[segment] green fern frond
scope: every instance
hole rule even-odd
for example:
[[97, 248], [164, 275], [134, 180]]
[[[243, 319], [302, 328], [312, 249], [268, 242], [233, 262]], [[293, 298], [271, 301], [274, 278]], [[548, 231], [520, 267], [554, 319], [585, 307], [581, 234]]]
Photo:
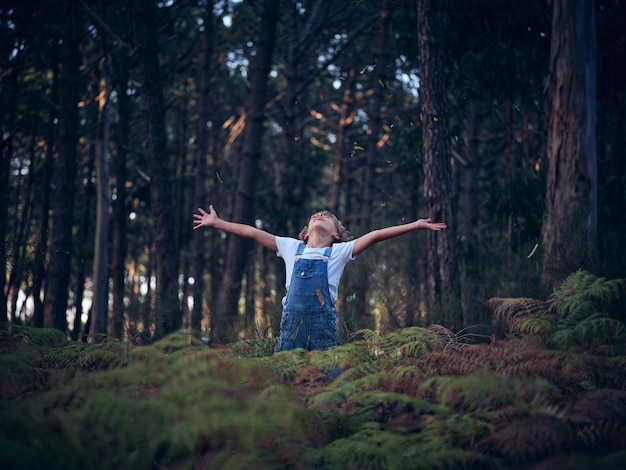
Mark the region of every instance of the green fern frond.
[[519, 329], [520, 333], [531, 333], [531, 334], [546, 338], [553, 334], [557, 327], [558, 318], [554, 315], [546, 314], [526, 319], [520, 325]]
[[500, 322], [506, 326], [507, 331], [514, 334], [522, 332], [522, 325], [529, 319], [535, 318], [544, 314], [548, 307], [546, 302], [530, 298], [492, 298], [487, 301], [487, 305], [490, 310], [495, 321]]
[[384, 390], [386, 385], [395, 381], [396, 379], [395, 375], [390, 372], [368, 373], [365, 374], [357, 369], [349, 369], [330, 384], [310, 399], [307, 406], [316, 409], [327, 409], [345, 405], [347, 401], [354, 401], [354, 397], [367, 391], [380, 390]]
[[418, 327], [410, 327], [404, 328], [382, 335], [370, 330], [361, 330], [357, 333], [362, 336], [367, 345], [378, 354], [389, 357], [415, 357], [432, 350], [442, 349], [451, 342], [456, 341], [456, 335], [449, 330], [439, 325], [432, 325], [428, 328]]
[[609, 280], [603, 277], [598, 277], [584, 270], [579, 270], [566, 278], [562, 283], [552, 294], [548, 300], [550, 305], [549, 310], [563, 318], [569, 315], [583, 316], [600, 311], [604, 311], [606, 307], [614, 303], [622, 302], [626, 297], [626, 279], [615, 279]]
[[363, 368], [372, 365], [369, 370], [377, 370], [377, 367], [371, 363], [376, 359], [371, 349], [363, 342], [348, 343], [321, 351], [316, 351], [310, 354], [310, 364], [316, 367], [323, 372], [338, 372], [350, 368], [359, 367]]
[[393, 373], [400, 379], [405, 380], [418, 380], [424, 377], [424, 372], [418, 367], [413, 364], [406, 364], [404, 365], [400, 365], [393, 369]]
[[365, 344], [372, 352], [377, 357], [381, 352], [380, 347], [381, 335], [373, 330], [369, 329], [362, 329], [354, 332], [354, 337]]
[[282, 379], [289, 382], [299, 370], [309, 365], [309, 353], [306, 349], [300, 348], [294, 350], [282, 351], [268, 357], [264, 357], [257, 359], [259, 362], [268, 366], [279, 374]]
[[422, 430], [424, 426], [422, 416], [426, 414], [442, 413], [446, 414], [448, 410], [438, 405], [434, 405], [415, 397], [402, 393], [377, 390], [371, 390], [362, 392], [356, 392], [346, 399], [339, 409], [343, 411], [345, 417], [344, 424], [348, 430], [353, 430], [374, 421], [383, 424], [386, 430], [391, 430], [401, 433], [414, 433]]
[[191, 347], [207, 347], [200, 338], [200, 333], [196, 331], [182, 329], [164, 337], [152, 344], [153, 347], [160, 349], [164, 352], [170, 353], [173, 352]]
[[63, 347], [55, 348], [44, 355], [44, 360], [53, 367], [66, 368], [71, 368], [73, 367], [80, 368], [82, 360], [81, 359], [84, 352], [89, 346], [85, 343], [75, 341], [69, 343]]
[[535, 407], [538, 402], [549, 401], [555, 392], [555, 386], [546, 380], [537, 378], [519, 378], [500, 375], [476, 374], [465, 376], [443, 376], [433, 377], [423, 382], [418, 391], [418, 395], [453, 409], [486, 413], [514, 402], [519, 406]]
[[564, 325], [571, 326], [594, 312], [594, 305], [592, 300], [582, 295], [574, 295], [570, 297], [564, 297], [557, 302], [551, 303], [549, 312], [558, 316]]
[[369, 422], [361, 425], [357, 432], [344, 438], [335, 440], [320, 452], [320, 458], [324, 468], [342, 468], [350, 470], [389, 469], [435, 469], [446, 469], [479, 468], [486, 469], [497, 468], [496, 462], [490, 458], [467, 449], [454, 446], [442, 435], [426, 431], [407, 434], [387, 429], [381, 424], [374, 422]]
[[4, 399], [11, 399], [19, 397], [35, 391], [42, 390], [48, 380], [48, 372], [44, 369], [33, 365], [33, 361], [26, 357], [21, 357], [17, 354], [0, 354], [0, 396]]
[[418, 357], [425, 353], [438, 349], [442, 349], [446, 344], [442, 338], [427, 328], [417, 327], [408, 327], [387, 334], [379, 338], [379, 346], [384, 355], [391, 358], [414, 357]]
[[91, 345], [84, 350], [81, 359], [81, 368], [96, 369], [117, 368], [127, 366], [133, 349], [133, 346], [112, 338], [107, 338], [99, 343]]
[[557, 330], [553, 335], [552, 340], [555, 345], [560, 347], [578, 345], [589, 345], [593, 346], [600, 345], [618, 344], [626, 342], [626, 325], [619, 321], [609, 318], [602, 314], [595, 314], [577, 323], [571, 328], [562, 328]]
[[44, 356], [44, 360], [50, 365], [61, 368], [65, 368], [90, 369], [90, 370], [122, 367], [126, 366], [134, 348], [130, 345], [113, 338], [105, 337], [102, 342], [94, 344], [90, 344], [74, 341], [69, 342], [62, 346], [51, 350]]
[[4, 323], [0, 330], [3, 334], [0, 337], [0, 349], [5, 342], [11, 344], [20, 343], [27, 343], [41, 348], [50, 347], [56, 347], [66, 343], [67, 339], [63, 332], [54, 328], [36, 328], [18, 325], [11, 325], [10, 330], [8, 324]]
[[239, 341], [230, 346], [232, 352], [239, 357], [249, 357], [249, 358], [270, 356], [274, 353], [274, 349], [278, 340], [277, 338], [260, 338], [258, 339], [248, 339]]
[[45, 362], [46, 355], [52, 350], [64, 347], [68, 344], [64, 334], [59, 330], [48, 328], [35, 328], [18, 325], [9, 325], [5, 322], [0, 328], [0, 396], [15, 398], [44, 389], [50, 382], [51, 374], [50, 365]]
[[380, 335], [376, 332], [374, 330], [368, 329], [362, 329], [355, 332], [355, 337], [361, 337], [367, 342], [371, 342], [376, 343], [380, 339]]

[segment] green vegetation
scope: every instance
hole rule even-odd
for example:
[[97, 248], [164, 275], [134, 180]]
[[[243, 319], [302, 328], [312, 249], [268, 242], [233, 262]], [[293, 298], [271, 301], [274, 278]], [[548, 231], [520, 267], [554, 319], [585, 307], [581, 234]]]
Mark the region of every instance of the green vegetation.
[[96, 344], [67, 341], [59, 331], [4, 324], [0, 330], [0, 468], [119, 469], [169, 468], [344, 469], [575, 468], [617, 468], [626, 465], [626, 339], [624, 319], [626, 279], [609, 280], [581, 271], [573, 274], [545, 301], [530, 299], [492, 299], [488, 302], [498, 333], [488, 343], [468, 344], [440, 325], [402, 329], [382, 336], [365, 329], [343, 346], [324, 351], [295, 350], [272, 355], [273, 340], [244, 341], [219, 350], [205, 346], [195, 333], [182, 330], [148, 346], [134, 346], [107, 338]]

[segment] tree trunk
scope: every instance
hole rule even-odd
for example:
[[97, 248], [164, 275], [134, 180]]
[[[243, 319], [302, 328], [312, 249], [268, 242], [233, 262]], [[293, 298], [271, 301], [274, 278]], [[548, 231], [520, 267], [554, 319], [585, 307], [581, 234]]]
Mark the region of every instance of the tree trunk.
[[594, 0], [553, 0], [552, 35], [550, 57], [550, 78], [548, 89], [549, 100], [547, 149], [548, 161], [546, 205], [542, 229], [543, 255], [542, 281], [546, 288], [551, 289], [571, 272], [581, 268], [593, 271], [597, 265], [597, 165], [596, 142], [596, 51], [595, 10]]
[[[77, 199], [81, 202], [76, 208], [76, 219], [78, 223], [77, 232], [74, 239], [74, 243], [76, 247], [76, 253], [80, 261], [74, 264], [75, 292], [74, 298], [75, 304], [75, 317], [71, 336], [72, 340], [87, 340], [90, 329], [93, 308], [87, 311], [87, 320], [83, 328], [82, 322], [83, 306], [83, 301], [85, 293], [85, 286], [89, 268], [83, 260], [89, 257], [93, 247], [92, 242], [93, 237], [92, 222], [92, 201], [95, 195], [95, 189], [91, 181], [94, 171], [96, 156], [96, 139], [97, 130], [93, 130], [94, 136], [91, 141], [88, 158], [86, 163], [87, 167], [83, 171], [90, 181], [84, 187], [84, 193]], [[89, 107], [89, 112], [94, 116], [89, 118], [90, 123], [96, 121], [97, 111], [94, 104]]]
[[80, 68], [81, 60], [79, 48], [79, 18], [80, 0], [69, 0], [63, 3], [65, 24], [62, 51], [62, 62], [60, 92], [61, 103], [60, 120], [60, 150], [54, 176], [53, 226], [44, 302], [44, 326], [57, 328], [65, 333], [67, 329], [67, 307], [71, 268], [72, 244], [72, 232], [74, 213], [75, 180], [77, 172], [77, 151], [79, 122]]
[[42, 296], [46, 274], [45, 263], [50, 219], [49, 214], [51, 199], [50, 195], [53, 170], [53, 160], [56, 137], [56, 124], [58, 113], [58, 103], [59, 56], [60, 50], [59, 41], [55, 39], [50, 60], [52, 72], [50, 88], [50, 103], [48, 107], [48, 118], [46, 131], [44, 159], [42, 163], [41, 189], [38, 193], [39, 202], [41, 206], [41, 212], [35, 249], [33, 276], [33, 326], [42, 328], [44, 323], [43, 302]]
[[428, 298], [431, 309], [437, 306], [442, 309], [440, 317], [445, 327], [457, 332], [463, 325], [460, 284], [455, 247], [456, 233], [452, 201], [451, 168], [450, 164], [451, 156], [448, 122], [448, 108], [446, 78], [444, 20], [440, 2], [436, 0], [417, 0], [417, 12], [418, 46], [420, 61], [420, 86], [421, 118], [423, 129], [424, 175], [424, 194], [428, 216], [435, 221], [444, 221], [448, 227], [445, 232], [428, 232], [428, 251], [427, 282]]
[[[129, 65], [128, 51], [122, 50], [114, 59], [116, 77], [114, 81], [117, 89], [117, 138], [115, 158], [113, 160], [113, 167], [115, 186], [115, 199], [112, 205], [113, 216], [112, 225], [111, 267], [112, 285], [112, 314], [111, 321], [108, 325], [108, 331], [110, 335], [121, 339], [124, 335], [124, 319], [125, 315], [124, 298], [126, 294], [125, 276], [126, 260], [128, 248], [127, 223], [127, 191], [126, 187], [127, 173], [127, 160], [131, 122], [130, 121], [130, 99], [128, 95]], [[124, 30], [128, 31], [128, 24], [124, 23]], [[124, 21], [127, 22], [127, 16], [123, 15]]]
[[[197, 130], [198, 140], [195, 157], [194, 186], [194, 200], [197, 206], [206, 206], [207, 163], [209, 144], [209, 129], [207, 125], [211, 118], [210, 103], [211, 57], [212, 56], [214, 31], [213, 22], [213, 0], [208, 0], [205, 4], [203, 17], [204, 27], [202, 39], [201, 66], [198, 79], [198, 87], [199, 97]], [[195, 282], [193, 286], [193, 308], [191, 316], [191, 329], [200, 331], [204, 312], [204, 306], [203, 297], [204, 293], [205, 247], [205, 232], [197, 229], [193, 234], [193, 245], [194, 249], [193, 264], [193, 274]]]
[[467, 116], [466, 127], [467, 125], [467, 135], [464, 141], [464, 149], [466, 161], [466, 165], [460, 169], [460, 195], [459, 200], [463, 218], [462, 234], [465, 246], [469, 249], [475, 244], [475, 238], [476, 222], [478, 219], [478, 213], [476, 205], [476, 195], [478, 174], [479, 138], [479, 105], [476, 101], [471, 100], [466, 108]]
[[[279, 14], [279, 2], [272, 0], [262, 0], [261, 5], [261, 22], [256, 52], [251, 60], [250, 69], [250, 89], [245, 103], [246, 123], [242, 153], [239, 168], [232, 220], [240, 223], [253, 224], [254, 204], [257, 171], [260, 154], [262, 136], [264, 124], [267, 83], [268, 76], [271, 66], [275, 40], [275, 32]], [[228, 239], [226, 266], [218, 299], [218, 310], [211, 314], [211, 338], [214, 343], [225, 343], [234, 339], [234, 328], [238, 315], [238, 303], [241, 291], [242, 276], [245, 272], [246, 264], [252, 253], [250, 240], [239, 237], [231, 236]]]
[[96, 227], [94, 241], [93, 290], [92, 319], [90, 334], [93, 341], [98, 341], [98, 336], [106, 334], [108, 310], [108, 265], [109, 255], [108, 248], [111, 202], [109, 183], [108, 158], [108, 149], [110, 118], [110, 106], [109, 99], [111, 87], [110, 82], [110, 55], [106, 55], [101, 61], [99, 93], [99, 106], [97, 131], [98, 133], [95, 165], [96, 169], [97, 204]]
[[[8, 207], [9, 185], [10, 163], [13, 156], [13, 131], [10, 127], [9, 129], [3, 129], [3, 134], [9, 137], [4, 137], [0, 143], [0, 156], [1, 160], [0, 167], [0, 237], [3, 241], [0, 247], [0, 262], [3, 266], [7, 267], [7, 249], [6, 236], [8, 229]], [[6, 121], [11, 127], [15, 122], [16, 116], [18, 89], [18, 78], [20, 71], [20, 67], [16, 65], [8, 77], [9, 87], [8, 96], [10, 96], [9, 106], [9, 110], [4, 110], [3, 115], [8, 116]], [[4, 322], [7, 318], [7, 312], [6, 275], [0, 276], [0, 321]], [[15, 304], [12, 309], [15, 311]], [[31, 167], [31, 172], [34, 171]]]
[[[7, 313], [10, 322], [14, 323], [18, 321], [19, 314], [17, 310], [18, 299], [23, 279], [25, 252], [27, 248], [23, 242], [27, 239], [27, 231], [28, 221], [31, 220], [31, 209], [35, 193], [33, 189], [35, 186], [35, 173], [31, 167], [28, 172], [27, 184], [23, 189], [23, 196], [19, 196], [19, 190], [16, 196], [17, 205], [22, 209], [15, 212], [15, 217], [18, 228], [13, 237], [17, 241], [14, 246], [11, 259], [8, 264], [10, 268], [9, 280], [5, 290], [8, 294], [7, 302], [11, 309]], [[32, 137], [29, 151], [30, 156], [26, 161], [32, 162], [36, 161], [35, 141]], [[8, 143], [8, 156], [12, 154], [12, 146], [11, 137]]]
[[383, 97], [390, 75], [387, 69], [390, 61], [389, 46], [391, 33], [390, 28], [391, 14], [387, 0], [382, 0], [379, 23], [379, 34], [378, 39], [379, 43], [375, 74], [372, 79], [373, 84], [368, 123], [368, 142], [366, 154], [366, 161], [361, 198], [361, 208], [358, 219], [358, 226], [361, 231], [369, 229], [374, 201], [375, 183], [374, 178], [377, 164], [382, 127]]
[[154, 260], [156, 264], [156, 323], [155, 336], [159, 338], [179, 329], [182, 323], [178, 293], [178, 280], [177, 247], [175, 241], [174, 213], [172, 203], [172, 187], [171, 183], [165, 124], [165, 110], [158, 48], [159, 40], [157, 33], [156, 10], [153, 0], [143, 0], [139, 25], [141, 35], [140, 42], [142, 49], [142, 75], [143, 97], [146, 115], [146, 154], [150, 179], [150, 200], [154, 226]]
[[[382, 128], [383, 98], [390, 75], [387, 69], [390, 61], [389, 54], [391, 12], [387, 0], [382, 0], [379, 19], [378, 42], [378, 53], [375, 72], [372, 82], [371, 104], [369, 108], [368, 133], [368, 141], [366, 153], [366, 163], [364, 169], [363, 183], [360, 200], [360, 208], [357, 215], [356, 226], [359, 233], [364, 233], [371, 230], [371, 216], [374, 209], [375, 178]], [[369, 290], [369, 267], [363, 263], [355, 265], [353, 289], [354, 297], [352, 302], [353, 308], [352, 323], [354, 328], [372, 328], [373, 324], [366, 324], [368, 309], [367, 294]]]
[[342, 199], [344, 192], [345, 169], [344, 166], [346, 158], [350, 151], [349, 130], [357, 113], [354, 107], [355, 98], [354, 93], [357, 71], [353, 66], [348, 72], [348, 77], [345, 82], [342, 102], [337, 131], [337, 141], [335, 153], [335, 161], [333, 171], [333, 212], [336, 214], [348, 214], [344, 209], [342, 212]]

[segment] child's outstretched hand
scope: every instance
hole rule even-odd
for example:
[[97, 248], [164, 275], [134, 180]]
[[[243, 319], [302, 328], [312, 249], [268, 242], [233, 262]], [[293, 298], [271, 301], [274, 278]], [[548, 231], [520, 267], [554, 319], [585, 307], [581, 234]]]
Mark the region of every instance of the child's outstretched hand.
[[193, 230], [197, 229], [201, 227], [210, 227], [215, 226], [219, 219], [215, 210], [212, 205], [210, 205], [208, 214], [204, 209], [198, 207], [198, 213], [193, 215], [194, 220], [193, 223], [194, 223]]
[[444, 223], [432, 223], [431, 219], [429, 218], [427, 219], [418, 219], [417, 221], [417, 225], [418, 229], [422, 229], [434, 231], [438, 231], [445, 230], [448, 226]]

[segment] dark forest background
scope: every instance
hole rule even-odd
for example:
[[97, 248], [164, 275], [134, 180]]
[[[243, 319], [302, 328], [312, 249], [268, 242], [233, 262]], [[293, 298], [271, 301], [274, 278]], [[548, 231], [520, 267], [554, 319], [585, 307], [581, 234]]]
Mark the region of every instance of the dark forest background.
[[353, 0], [152, 1], [91, 0], [5, 1], [0, 2], [0, 120], [1, 132], [0, 231], [3, 238], [2, 315], [10, 324], [57, 328], [75, 340], [108, 336], [145, 344], [185, 327], [203, 332], [215, 344], [276, 335], [285, 280], [282, 261], [271, 252], [214, 231], [191, 231], [195, 208], [213, 204], [222, 218], [255, 225], [278, 235], [296, 236], [313, 210], [332, 209], [355, 236], [380, 227], [427, 217], [447, 222], [450, 228], [440, 237], [417, 232], [374, 247], [347, 268], [340, 290], [339, 311], [344, 338], [362, 327], [384, 333], [407, 327], [440, 323], [455, 332], [486, 333], [493, 317], [485, 302], [492, 297], [547, 297], [558, 283], [581, 268], [608, 278], [626, 277], [626, 133], [624, 117], [626, 85], [626, 5], [620, 0], [443, 1]]

